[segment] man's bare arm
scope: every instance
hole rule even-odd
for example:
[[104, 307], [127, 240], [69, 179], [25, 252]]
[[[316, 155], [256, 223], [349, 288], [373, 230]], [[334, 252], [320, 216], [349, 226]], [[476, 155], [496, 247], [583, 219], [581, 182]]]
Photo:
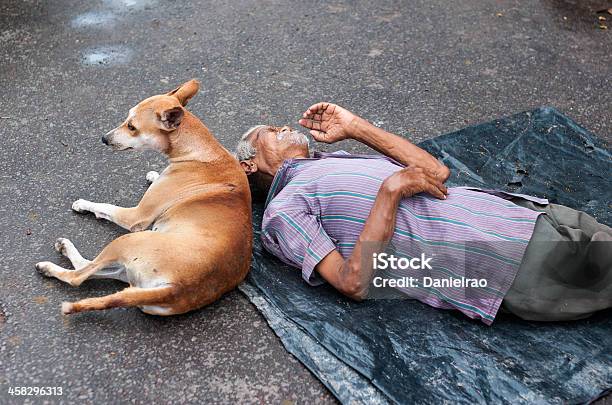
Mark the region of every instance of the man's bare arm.
[[332, 143], [345, 139], [354, 139], [363, 143], [377, 151], [407, 166], [420, 167], [427, 170], [443, 182], [447, 180], [450, 174], [450, 170], [433, 156], [404, 138], [390, 133], [373, 125], [366, 120], [357, 116], [340, 106], [330, 103], [317, 103], [309, 108], [303, 115], [299, 123], [309, 129], [315, 140], [321, 142]]
[[420, 167], [430, 171], [437, 178], [445, 182], [450, 175], [450, 170], [433, 156], [426, 151], [415, 145], [406, 139], [386, 131], [373, 125], [366, 120], [356, 116], [356, 122], [351, 125], [351, 138], [363, 143], [375, 150], [407, 166]]
[[383, 251], [393, 236], [395, 227], [397, 209], [402, 198], [408, 197], [421, 192], [425, 192], [441, 199], [446, 199], [447, 190], [442, 181], [436, 178], [424, 169], [408, 167], [395, 173], [384, 181], [378, 193], [372, 208], [361, 233], [350, 256], [345, 261], [337, 250], [332, 251], [315, 267], [316, 271], [333, 286], [343, 294], [357, 300], [364, 299], [367, 295], [370, 282], [373, 276], [372, 255]]

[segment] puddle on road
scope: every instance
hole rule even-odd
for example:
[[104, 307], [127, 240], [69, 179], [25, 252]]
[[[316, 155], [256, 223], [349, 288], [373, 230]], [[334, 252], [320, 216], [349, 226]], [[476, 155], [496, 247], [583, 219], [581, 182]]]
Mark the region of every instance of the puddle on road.
[[126, 63], [129, 59], [130, 52], [128, 48], [121, 46], [104, 46], [102, 47], [92, 48], [85, 51], [83, 57], [82, 64], [93, 66], [106, 65], [114, 65]]
[[79, 15], [72, 20], [72, 26], [76, 28], [88, 27], [95, 26], [102, 26], [106, 27], [114, 25], [116, 18], [115, 14], [108, 12], [90, 12]]
[[105, 3], [110, 7], [117, 9], [123, 9], [127, 8], [134, 9], [145, 9], [151, 6], [157, 2], [153, 0], [106, 0]]
[[[72, 28], [98, 28], [111, 27], [123, 17], [135, 10], [149, 10], [157, 1], [155, 0], [103, 0], [108, 9], [105, 11], [92, 11], [81, 14], [75, 17], [72, 21]], [[81, 61], [82, 64], [92, 66], [117, 65], [127, 63], [129, 60], [132, 52], [129, 48], [124, 46], [105, 45], [90, 48], [83, 51]]]

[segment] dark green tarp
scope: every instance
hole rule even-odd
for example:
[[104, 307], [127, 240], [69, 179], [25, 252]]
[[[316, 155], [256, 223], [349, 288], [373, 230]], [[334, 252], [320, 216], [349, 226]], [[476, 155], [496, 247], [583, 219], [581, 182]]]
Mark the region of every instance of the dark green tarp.
[[[612, 386], [612, 311], [606, 311], [586, 320], [566, 323], [536, 323], [523, 321], [509, 315], [499, 315], [491, 327], [452, 311], [437, 310], [415, 301], [375, 300], [357, 303], [345, 298], [328, 286], [313, 288], [303, 282], [298, 271], [283, 264], [265, 252], [258, 240], [262, 209], [259, 205], [255, 210], [256, 239], [252, 271], [242, 289], [264, 314], [289, 351], [302, 361], [342, 402], [397, 403], [483, 402], [494, 403], [582, 402]], [[442, 159], [453, 172], [449, 185], [492, 188], [533, 195], [588, 212], [601, 222], [610, 224], [612, 196], [612, 156], [604, 143], [555, 109], [543, 108], [483, 124], [477, 125], [424, 142], [419, 145]]]

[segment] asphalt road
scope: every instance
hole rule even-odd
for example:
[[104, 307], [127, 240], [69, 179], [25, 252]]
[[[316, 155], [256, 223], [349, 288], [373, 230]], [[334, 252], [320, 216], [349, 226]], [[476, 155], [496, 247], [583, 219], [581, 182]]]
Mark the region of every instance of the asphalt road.
[[[56, 237], [68, 237], [90, 258], [121, 232], [116, 226], [70, 212], [71, 201], [81, 198], [127, 206], [136, 203], [146, 188], [145, 172], [163, 167], [163, 159], [151, 153], [113, 153], [99, 141], [100, 136], [123, 120], [129, 108], [145, 97], [168, 90], [194, 76], [202, 81], [202, 91], [188, 106], [230, 148], [245, 129], [256, 123], [292, 124], [306, 107], [319, 100], [333, 101], [392, 131], [417, 141], [480, 122], [543, 105], [553, 105], [610, 142], [612, 123], [611, 80], [612, 16], [607, 17], [610, 30], [599, 29], [595, 11], [610, 6], [609, 1], [534, 0], [529, 2], [505, 0], [325, 1], [163, 1], [147, 0], [37, 1], [5, 0], [0, 3], [0, 283], [0, 403], [25, 400], [7, 395], [10, 386], [62, 386], [64, 401], [101, 402], [264, 402], [329, 403], [335, 400], [315, 378], [285, 350], [254, 307], [237, 291], [211, 306], [191, 314], [165, 319], [147, 316], [132, 308], [65, 317], [60, 314], [60, 302], [111, 293], [123, 287], [116, 282], [91, 281], [77, 289], [39, 276], [33, 263], [45, 259], [68, 265], [52, 248]], [[351, 142], [337, 146], [354, 152], [365, 149]]]

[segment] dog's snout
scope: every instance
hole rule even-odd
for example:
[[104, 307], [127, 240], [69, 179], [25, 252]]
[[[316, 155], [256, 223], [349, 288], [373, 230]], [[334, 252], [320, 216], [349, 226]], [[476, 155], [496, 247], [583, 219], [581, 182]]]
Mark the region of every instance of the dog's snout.
[[111, 130], [101, 137], [101, 141], [106, 145], [109, 145], [110, 143], [111, 136], [113, 135], [114, 130]]

